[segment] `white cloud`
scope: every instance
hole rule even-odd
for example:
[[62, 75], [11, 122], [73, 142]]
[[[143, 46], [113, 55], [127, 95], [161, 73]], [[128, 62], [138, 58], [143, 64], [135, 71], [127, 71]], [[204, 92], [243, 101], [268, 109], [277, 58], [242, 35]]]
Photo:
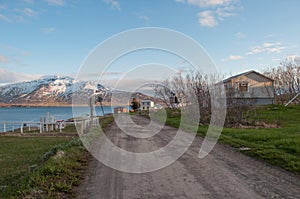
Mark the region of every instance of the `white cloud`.
[[37, 15], [38, 13], [35, 11], [29, 8], [24, 8], [22, 11], [24, 15], [31, 17], [33, 17]]
[[3, 84], [18, 82], [25, 81], [33, 80], [38, 78], [42, 76], [40, 75], [29, 74], [19, 73], [8, 71], [4, 69], [0, 69], [0, 83]]
[[0, 54], [0, 62], [6, 63], [7, 61], [8, 63], [8, 60], [5, 56]]
[[231, 55], [227, 58], [225, 58], [220, 61], [226, 62], [229, 61], [234, 61], [243, 59], [245, 57], [238, 55]]
[[112, 9], [118, 10], [122, 10], [121, 9], [120, 3], [116, 0], [104, 0], [104, 2], [110, 5]]
[[246, 54], [249, 55], [250, 55], [262, 53], [281, 53], [284, 49], [288, 48], [284, 46], [280, 43], [279, 42], [275, 43], [266, 42], [264, 43], [263, 44], [259, 46], [255, 46], [251, 48], [251, 50]]
[[296, 54], [290, 54], [292, 55], [287, 55], [286, 58], [287, 59], [291, 60], [300, 59], [300, 56]]
[[237, 55], [230, 55], [228, 59], [232, 61], [243, 59], [243, 56]]
[[227, 17], [235, 16], [237, 15], [236, 11], [235, 13], [236, 7], [232, 5], [228, 6], [219, 8], [215, 11], [217, 15], [221, 20]]
[[198, 13], [198, 17], [199, 17], [198, 21], [200, 25], [207, 27], [213, 27], [217, 25], [218, 25], [218, 23], [215, 17], [213, 12], [211, 11], [205, 11]]
[[50, 33], [57, 31], [56, 30], [56, 28], [52, 27], [46, 27], [48, 28], [43, 28], [42, 27], [41, 32], [49, 34], [47, 33]]
[[286, 60], [294, 62], [292, 61], [299, 61], [300, 59], [300, 55], [294, 54], [290, 54], [288, 55], [287, 55], [283, 58], [285, 59], [277, 58], [273, 58], [272, 60], [273, 62], [277, 62], [277, 63], [282, 61], [286, 61]]
[[2, 14], [0, 14], [0, 20], [1, 20], [9, 22], [11, 20], [9, 18]]
[[60, 6], [64, 6], [65, 4], [64, 0], [45, 0], [49, 5]]
[[201, 8], [206, 8], [206, 9], [198, 13], [198, 21], [201, 26], [209, 27], [213, 27], [218, 25], [220, 21], [222, 21], [229, 17], [236, 16], [238, 15], [238, 11], [242, 9], [242, 7], [239, 3], [239, 0], [174, 0], [177, 2], [182, 3], [186, 3], [190, 5], [197, 6]]
[[176, 2], [185, 3], [203, 8], [211, 7], [224, 6], [228, 5], [234, 1], [235, 0], [176, 0]]

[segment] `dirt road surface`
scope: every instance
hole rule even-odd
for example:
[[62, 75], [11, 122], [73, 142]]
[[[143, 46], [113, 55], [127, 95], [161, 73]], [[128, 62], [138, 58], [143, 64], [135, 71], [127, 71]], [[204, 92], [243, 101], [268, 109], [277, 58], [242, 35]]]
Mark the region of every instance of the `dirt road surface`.
[[[113, 199], [117, 198], [132, 199], [147, 199], [190, 198], [194, 199], [209, 198], [213, 199], [224, 198], [247, 198], [251, 199], [266, 198], [300, 198], [300, 176], [270, 165], [262, 161], [251, 158], [239, 152], [238, 150], [223, 144], [217, 144], [211, 153], [203, 159], [198, 158], [199, 148], [203, 139], [197, 136], [191, 147], [175, 162], [169, 166], [160, 170], [148, 173], [140, 174], [136, 174], [121, 172], [108, 167], [93, 158], [92, 158], [83, 181], [76, 191], [77, 198], [99, 199]], [[142, 139], [135, 138], [124, 133], [113, 123], [107, 130], [106, 134], [112, 142], [126, 150], [131, 151], [144, 152], [154, 150], [167, 144], [173, 138], [178, 129], [166, 127], [160, 133], [150, 138]], [[142, 125], [146, 125], [149, 121], [145, 118], [134, 116], [133, 119], [136, 124]], [[131, 126], [128, 122], [125, 127], [130, 130]], [[140, 129], [132, 129], [132, 132], [136, 131], [140, 131]]]

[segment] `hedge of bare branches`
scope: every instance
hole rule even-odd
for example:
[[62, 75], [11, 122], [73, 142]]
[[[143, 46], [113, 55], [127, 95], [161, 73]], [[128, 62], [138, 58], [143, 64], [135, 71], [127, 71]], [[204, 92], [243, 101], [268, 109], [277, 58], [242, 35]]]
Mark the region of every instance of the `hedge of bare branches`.
[[[169, 79], [158, 85], [154, 89], [155, 93], [158, 98], [162, 99], [166, 106], [172, 109], [176, 109], [182, 106], [187, 106], [191, 103], [198, 103], [199, 110], [200, 116], [200, 120], [199, 125], [209, 125], [211, 118], [211, 108], [212, 104], [211, 97], [212, 94], [211, 91], [218, 92], [222, 92], [221, 90], [217, 91], [213, 90], [222, 88], [214, 85], [222, 83], [220, 76], [216, 75], [211, 75], [201, 74], [198, 72], [189, 72], [184, 75], [180, 74]], [[227, 114], [225, 124], [227, 126], [236, 126], [248, 123], [246, 116], [248, 111], [253, 109], [254, 101], [237, 100], [234, 96], [234, 91], [226, 91]], [[172, 99], [174, 92], [179, 99], [180, 104], [172, 103]], [[187, 100], [189, 100], [189, 95], [195, 96], [196, 100], [192, 102]]]
[[[293, 57], [287, 58], [283, 61], [282, 61], [278, 67], [268, 69], [263, 73], [267, 76], [275, 80], [274, 84], [275, 94], [276, 92], [275, 99], [275, 103], [284, 104], [288, 102], [291, 99], [298, 93], [300, 92], [300, 57], [297, 56]], [[300, 101], [295, 100], [294, 103], [299, 103]]]

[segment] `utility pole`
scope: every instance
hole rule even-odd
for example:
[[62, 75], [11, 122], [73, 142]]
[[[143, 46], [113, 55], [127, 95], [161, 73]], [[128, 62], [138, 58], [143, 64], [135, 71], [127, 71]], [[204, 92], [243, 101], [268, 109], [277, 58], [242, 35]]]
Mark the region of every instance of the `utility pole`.
[[93, 121], [94, 109], [94, 104], [95, 100], [94, 99], [94, 95], [92, 95], [89, 99], [90, 114], [90, 118], [91, 122]]

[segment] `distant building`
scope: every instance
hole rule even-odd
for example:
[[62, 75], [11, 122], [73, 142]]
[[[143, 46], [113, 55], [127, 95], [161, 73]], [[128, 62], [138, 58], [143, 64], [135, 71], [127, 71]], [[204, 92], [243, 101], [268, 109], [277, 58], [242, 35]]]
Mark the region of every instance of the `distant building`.
[[125, 107], [115, 107], [114, 109], [114, 113], [123, 113], [127, 112], [127, 108]]
[[158, 109], [163, 109], [163, 106], [159, 104], [155, 104], [153, 108], [153, 109], [157, 110]]
[[154, 108], [154, 102], [150, 100], [142, 100], [141, 103], [141, 110], [148, 110]]
[[231, 93], [233, 98], [237, 100], [250, 101], [252, 104], [259, 105], [274, 104], [274, 80], [268, 77], [264, 76], [264, 75], [252, 70], [247, 72], [230, 77], [224, 80], [223, 81], [225, 88], [225, 89], [227, 93]]

